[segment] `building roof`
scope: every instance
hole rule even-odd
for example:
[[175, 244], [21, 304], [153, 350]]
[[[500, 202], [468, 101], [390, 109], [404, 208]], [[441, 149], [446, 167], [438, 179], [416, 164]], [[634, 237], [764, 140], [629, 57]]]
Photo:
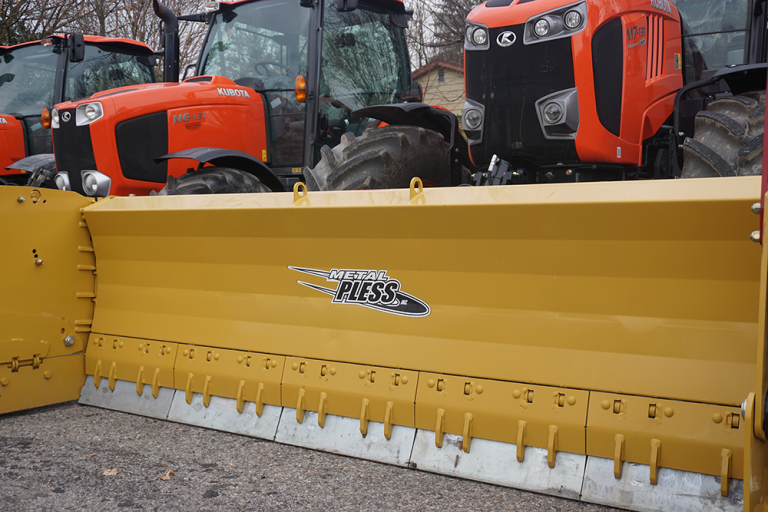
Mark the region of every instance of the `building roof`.
[[456, 64], [441, 60], [436, 59], [422, 67], [412, 73], [412, 78], [414, 79], [418, 77], [427, 73], [433, 69], [442, 67], [451, 70], [458, 72], [463, 74], [464, 71], [462, 66]]

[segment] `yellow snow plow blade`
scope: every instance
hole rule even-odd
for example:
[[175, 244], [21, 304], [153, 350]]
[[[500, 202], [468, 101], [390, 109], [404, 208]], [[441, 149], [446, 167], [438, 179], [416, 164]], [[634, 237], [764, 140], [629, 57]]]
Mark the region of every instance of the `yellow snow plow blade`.
[[758, 357], [761, 246], [748, 240], [759, 221], [749, 208], [758, 200], [759, 177], [710, 180], [608, 183], [357, 192], [332, 192], [210, 196], [113, 198], [88, 206], [83, 214], [92, 238], [98, 275], [93, 324], [87, 346], [81, 402], [410, 467], [637, 510], [737, 510], [762, 500], [760, 442], [740, 412], [741, 403], [754, 391], [763, 359]]
[[76, 399], [84, 381], [84, 351], [93, 316], [94, 278], [94, 255], [88, 230], [79, 210], [93, 201], [65, 192], [6, 186], [0, 188], [0, 209], [2, 213], [0, 260], [3, 270], [0, 298], [0, 413], [7, 412]]

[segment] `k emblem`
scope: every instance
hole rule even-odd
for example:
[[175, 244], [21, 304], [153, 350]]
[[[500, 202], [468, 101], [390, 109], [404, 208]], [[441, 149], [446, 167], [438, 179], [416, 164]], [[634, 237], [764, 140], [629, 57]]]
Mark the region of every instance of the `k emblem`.
[[504, 31], [498, 35], [496, 42], [501, 47], [508, 47], [515, 43], [516, 39], [516, 35], [510, 31]]

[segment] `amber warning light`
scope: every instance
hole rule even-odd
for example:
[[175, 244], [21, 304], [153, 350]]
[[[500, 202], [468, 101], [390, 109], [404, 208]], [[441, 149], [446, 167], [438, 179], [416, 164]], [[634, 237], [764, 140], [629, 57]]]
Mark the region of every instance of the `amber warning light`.
[[307, 90], [306, 85], [306, 81], [304, 77], [298, 74], [295, 81], [295, 92], [296, 98], [299, 103], [304, 103], [306, 99]]

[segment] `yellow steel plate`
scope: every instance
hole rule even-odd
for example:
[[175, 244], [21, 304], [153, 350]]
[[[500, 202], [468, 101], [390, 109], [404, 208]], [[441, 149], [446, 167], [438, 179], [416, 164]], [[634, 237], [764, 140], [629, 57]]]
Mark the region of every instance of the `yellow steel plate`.
[[71, 356], [44, 358], [36, 370], [31, 366], [22, 366], [15, 372], [6, 365], [0, 365], [0, 414], [78, 399], [85, 379], [83, 354], [76, 354]]
[[[473, 437], [516, 444], [520, 434], [522, 446], [548, 447], [550, 425], [558, 426], [558, 451], [585, 454], [585, 429], [589, 396], [588, 391], [476, 379], [437, 374], [421, 373], [416, 401], [416, 428], [436, 430], [438, 409], [444, 410], [444, 431], [463, 436], [467, 412], [473, 415]], [[525, 422], [524, 430], [520, 433], [520, 421]]]
[[324, 403], [326, 414], [355, 418], [360, 418], [363, 411], [363, 402], [367, 401], [367, 417], [368, 421], [385, 422], [388, 403], [391, 402], [389, 423], [393, 424], [414, 427], [414, 403], [419, 375], [415, 372], [391, 368], [346, 364], [339, 362], [287, 357], [282, 384], [283, 406], [297, 408], [299, 401], [299, 392], [303, 391], [303, 409], [316, 412], [320, 409], [322, 393], [326, 395]]
[[[749, 211], [759, 192], [759, 178], [426, 189], [421, 204], [412, 204], [408, 190], [308, 194], [299, 207], [291, 194], [114, 198], [85, 208], [99, 263], [99, 287], [94, 329], [111, 334], [215, 347], [490, 379], [732, 405], [739, 405], [754, 383], [760, 246], [748, 240], [759, 219]], [[400, 290], [430, 306], [430, 314], [418, 318], [397, 315], [351, 303], [339, 303], [319, 288], [334, 289], [338, 284], [288, 267], [319, 270], [350, 269], [381, 271], [400, 283]]]
[[[208, 396], [218, 396], [254, 402], [261, 396], [261, 404], [281, 405], [280, 394], [280, 382], [285, 362], [285, 357], [260, 353], [255, 353], [192, 345], [182, 345], [179, 349], [174, 370], [175, 374], [176, 388], [193, 393], [202, 393]], [[263, 386], [262, 393], [258, 391]]]

